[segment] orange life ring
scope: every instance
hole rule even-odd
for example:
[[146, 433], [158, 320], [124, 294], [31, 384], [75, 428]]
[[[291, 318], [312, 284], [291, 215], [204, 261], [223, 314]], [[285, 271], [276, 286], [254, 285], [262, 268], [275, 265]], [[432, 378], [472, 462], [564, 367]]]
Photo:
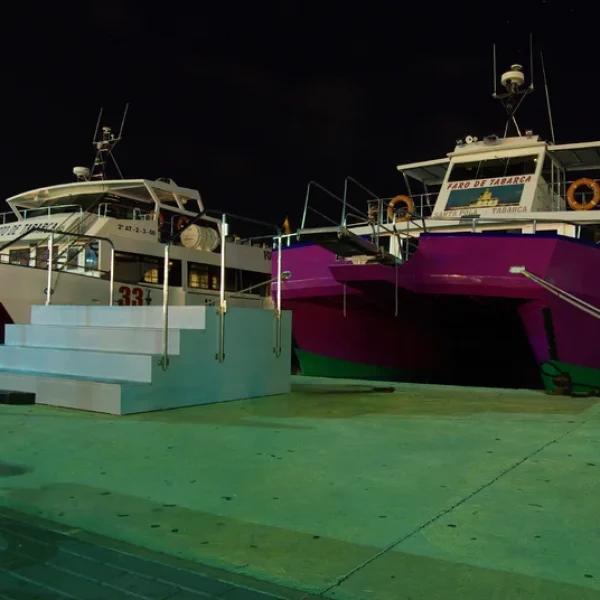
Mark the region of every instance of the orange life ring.
[[[391, 221], [397, 223], [401, 222], [405, 222], [411, 219], [414, 213], [415, 208], [413, 200], [409, 196], [405, 195], [398, 195], [391, 200], [388, 205], [387, 214], [390, 220]], [[394, 207], [399, 203], [403, 203], [406, 207], [406, 213], [401, 217], [396, 217], [396, 212]]]
[[190, 219], [186, 217], [182, 216], [177, 221], [177, 230], [180, 231], [189, 223]]
[[[571, 184], [567, 192], [567, 200], [570, 207], [574, 210], [590, 210], [596, 207], [600, 202], [600, 184], [591, 178], [580, 178]], [[575, 193], [578, 188], [585, 185], [595, 192], [592, 199], [587, 202], [582, 203], [577, 201], [575, 198]]]

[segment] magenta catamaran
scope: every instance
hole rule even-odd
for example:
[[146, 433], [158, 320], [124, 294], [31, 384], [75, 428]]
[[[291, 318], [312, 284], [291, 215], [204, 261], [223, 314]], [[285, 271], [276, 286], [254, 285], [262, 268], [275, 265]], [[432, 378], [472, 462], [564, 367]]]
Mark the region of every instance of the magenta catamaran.
[[406, 184], [406, 194], [389, 199], [371, 196], [362, 208], [348, 203], [348, 183], [359, 183], [347, 178], [338, 216], [323, 227], [308, 227], [308, 218], [313, 212], [324, 217], [324, 204], [314, 205], [314, 182], [308, 188], [302, 225], [282, 253], [283, 268], [293, 274], [282, 288], [283, 308], [292, 310], [295, 351], [301, 373], [309, 375], [510, 387], [554, 387], [560, 379], [580, 391], [600, 390], [600, 354], [596, 345], [600, 336], [600, 252], [600, 210], [600, 183], [591, 175], [600, 168], [600, 141], [557, 145], [519, 128], [514, 114], [530, 91], [521, 66], [516, 64], [500, 77], [502, 93], [493, 92], [508, 113], [504, 136], [466, 137], [444, 158], [398, 166]]

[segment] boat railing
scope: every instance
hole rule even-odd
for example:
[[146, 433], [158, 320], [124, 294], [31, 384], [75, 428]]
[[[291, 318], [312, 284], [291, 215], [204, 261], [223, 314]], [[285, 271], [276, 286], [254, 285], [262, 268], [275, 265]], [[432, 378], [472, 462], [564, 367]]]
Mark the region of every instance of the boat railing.
[[0, 213], [0, 225], [3, 225], [13, 223], [18, 221], [18, 218], [16, 214], [12, 211], [7, 211], [9, 212]]
[[[277, 274], [275, 278], [270, 277], [260, 285], [277, 284], [276, 301], [274, 305], [275, 339], [273, 350], [276, 357], [280, 358], [282, 354], [281, 311], [282, 252], [282, 230], [278, 226], [258, 220], [229, 213], [221, 213], [213, 211], [204, 211], [193, 218], [184, 226], [176, 231], [164, 245], [163, 305], [162, 309], [163, 325], [163, 341], [162, 354], [158, 364], [163, 370], [167, 370], [169, 366], [168, 341], [169, 333], [169, 280], [170, 246], [177, 241], [185, 230], [206, 215], [220, 218], [221, 225], [220, 232], [220, 268], [219, 305], [217, 311], [219, 319], [218, 350], [215, 357], [221, 363], [225, 361], [225, 322], [227, 310], [227, 299], [236, 292], [226, 295], [226, 261], [229, 220], [238, 220], [246, 223], [268, 228], [276, 233], [275, 238], [277, 242]], [[248, 287], [245, 291], [252, 289]]]
[[114, 286], [115, 246], [113, 242], [108, 238], [100, 236], [94, 236], [55, 229], [48, 229], [41, 226], [39, 227], [33, 227], [6, 243], [0, 246], [0, 255], [6, 249], [30, 235], [34, 233], [48, 233], [47, 244], [48, 249], [47, 266], [47, 287], [45, 291], [46, 298], [45, 305], [51, 305], [51, 297], [54, 291], [52, 287], [53, 266], [56, 261], [54, 256], [55, 236], [70, 236], [75, 238], [106, 242], [111, 248], [110, 256], [109, 281], [109, 306], [113, 306]]
[[[154, 217], [154, 210], [152, 209], [145, 210], [138, 207], [126, 207], [126, 219], [130, 218], [133, 220], [152, 220]], [[97, 208], [97, 216], [106, 218], [107, 217], [114, 216], [109, 214], [112, 208], [119, 208], [123, 209], [124, 207], [110, 202], [101, 202]], [[122, 217], [114, 217], [118, 219]]]
[[[62, 212], [66, 212], [65, 209], [68, 209], [70, 213], [83, 213], [84, 211], [81, 205], [73, 204], [62, 204], [59, 205], [43, 207], [39, 207], [28, 209], [24, 209], [21, 213], [24, 219], [35, 218], [41, 216], [51, 217], [54, 214], [59, 214]], [[35, 214], [40, 213], [42, 214]]]

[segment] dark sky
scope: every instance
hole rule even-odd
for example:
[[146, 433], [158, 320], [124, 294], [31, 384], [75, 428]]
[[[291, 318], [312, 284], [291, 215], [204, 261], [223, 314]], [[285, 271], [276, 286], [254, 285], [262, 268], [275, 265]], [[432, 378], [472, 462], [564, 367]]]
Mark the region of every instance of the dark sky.
[[3, 198], [29, 189], [73, 180], [72, 166], [91, 163], [91, 139], [100, 105], [111, 123], [117, 128], [125, 101], [131, 104], [123, 143], [116, 152], [125, 177], [172, 177], [178, 184], [199, 189], [207, 206], [281, 223], [287, 213], [297, 228], [307, 182], [312, 178], [341, 195], [344, 177], [351, 175], [384, 197], [405, 191], [395, 164], [441, 157], [453, 148], [455, 139], [503, 132], [504, 116], [501, 105], [492, 100], [492, 42], [497, 43], [500, 72], [516, 61], [528, 66], [528, 34], [534, 33], [537, 90], [522, 111], [519, 124], [549, 138], [539, 52], [543, 49], [558, 142], [600, 139], [597, 97], [599, 85], [596, 25], [586, 30], [584, 23], [594, 23], [599, 11], [556, 0], [512, 2], [331, 3], [287, 2], [277, 8], [260, 2], [173, 2], [142, 3], [106, 1], [12, 5], [10, 20], [4, 19], [2, 88], [4, 156], [1, 191]]

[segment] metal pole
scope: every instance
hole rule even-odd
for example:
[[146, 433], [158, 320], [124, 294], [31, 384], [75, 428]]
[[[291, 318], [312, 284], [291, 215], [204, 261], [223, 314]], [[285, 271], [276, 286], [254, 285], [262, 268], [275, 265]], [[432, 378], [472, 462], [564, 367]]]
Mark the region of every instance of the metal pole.
[[159, 366], [165, 371], [167, 370], [169, 365], [168, 350], [168, 319], [169, 313], [168, 309], [169, 295], [169, 256], [170, 244], [166, 244], [164, 249], [163, 284], [163, 351], [162, 356], [159, 362]]
[[223, 214], [221, 220], [221, 254], [220, 277], [220, 299], [218, 312], [219, 316], [219, 350], [216, 358], [220, 362], [224, 362], [225, 356], [224, 349], [226, 301], [225, 296], [225, 287], [226, 269], [225, 265], [226, 261], [226, 245], [227, 231], [228, 227], [225, 214]]
[[114, 277], [115, 255], [115, 251], [114, 246], [111, 246], [110, 263], [110, 281], [109, 285], [110, 289], [110, 294], [109, 305], [113, 307], [114, 297]]
[[342, 211], [341, 221], [340, 225], [346, 227], [346, 210], [347, 192], [347, 188], [348, 178], [346, 178], [344, 182], [343, 204]]
[[46, 300], [45, 305], [51, 305], [52, 285], [52, 272], [53, 256], [54, 234], [50, 233], [48, 240], [48, 264], [47, 283]]
[[276, 324], [276, 341], [274, 351], [277, 358], [281, 357], [281, 305], [282, 263], [282, 237], [280, 232], [277, 238], [278, 253], [277, 258], [277, 283], [276, 306], [275, 314]]

